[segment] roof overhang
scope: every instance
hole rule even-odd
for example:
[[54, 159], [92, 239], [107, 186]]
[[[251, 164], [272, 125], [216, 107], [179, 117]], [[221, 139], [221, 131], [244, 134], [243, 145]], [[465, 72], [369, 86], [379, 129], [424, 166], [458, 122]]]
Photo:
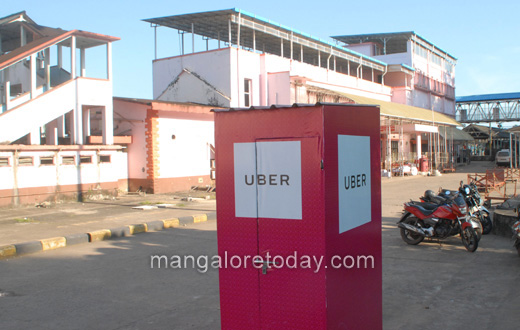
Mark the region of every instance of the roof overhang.
[[[193, 33], [211, 39], [227, 42], [251, 49], [261, 50], [267, 53], [281, 55], [282, 44], [287, 55], [292, 47], [304, 48], [304, 58], [313, 58], [317, 60], [320, 55], [325, 59], [328, 54], [381, 71], [385, 71], [386, 63], [354, 51], [340, 47], [333, 43], [293, 29], [239, 9], [231, 9], [196, 13], [153, 18], [142, 20], [155, 25], [169, 27], [185, 33]], [[234, 28], [230, 29], [232, 24]]]

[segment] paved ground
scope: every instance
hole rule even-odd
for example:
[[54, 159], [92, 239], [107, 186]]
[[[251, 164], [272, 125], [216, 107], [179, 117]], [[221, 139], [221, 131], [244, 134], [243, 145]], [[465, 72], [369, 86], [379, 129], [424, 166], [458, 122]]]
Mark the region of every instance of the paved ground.
[[[18, 329], [23, 328], [52, 329], [219, 329], [218, 274], [214, 269], [202, 274], [193, 269], [150, 269], [151, 254], [182, 255], [214, 255], [216, 251], [215, 220], [204, 223], [96, 243], [79, 245], [7, 260], [0, 260], [0, 329]], [[426, 242], [416, 246], [408, 246], [401, 239], [395, 225], [400, 215], [403, 201], [415, 199], [427, 189], [437, 190], [439, 186], [454, 189], [467, 176], [466, 172], [482, 171], [492, 163], [473, 163], [455, 173], [436, 177], [414, 177], [383, 179], [383, 317], [385, 329], [453, 329], [460, 328], [485, 329], [517, 329], [520, 322], [520, 291], [516, 288], [520, 282], [520, 259], [512, 247], [512, 241], [507, 238], [489, 235], [483, 237], [476, 253], [468, 253], [457, 236], [442, 242]], [[101, 208], [97, 204], [84, 206], [83, 212], [97, 210], [95, 214], [76, 214], [79, 223], [98, 221], [100, 214], [108, 221], [126, 221], [136, 223], [176, 212], [171, 210], [137, 211], [120, 206]], [[19, 225], [11, 223], [14, 228], [43, 228], [42, 224], [51, 223], [63, 211], [51, 210], [47, 218], [41, 218], [40, 224]], [[99, 229], [98, 222], [76, 226], [71, 221], [57, 226], [66, 231], [92, 225]], [[0, 234], [9, 219], [3, 212], [0, 218]], [[198, 213], [201, 209], [190, 205], [191, 214]], [[124, 209], [123, 216], [117, 215], [116, 208]], [[72, 205], [64, 205], [65, 209], [77, 209]], [[26, 213], [37, 217], [39, 213]], [[211, 200], [205, 207], [211, 208]], [[140, 204], [135, 201], [126, 204]]]
[[[215, 212], [216, 208], [214, 193], [191, 192], [192, 201], [182, 201], [182, 197], [187, 197], [188, 193], [173, 195], [122, 196], [113, 200], [87, 201], [83, 203], [70, 203], [57, 204], [44, 208], [29, 206], [18, 208], [0, 209], [0, 246], [4, 245], [87, 232], [103, 229], [107, 229], [144, 222]], [[171, 204], [166, 208], [155, 208], [143, 210], [135, 209], [133, 207], [153, 207], [158, 203]], [[209, 200], [203, 199], [207, 196], [211, 197]]]

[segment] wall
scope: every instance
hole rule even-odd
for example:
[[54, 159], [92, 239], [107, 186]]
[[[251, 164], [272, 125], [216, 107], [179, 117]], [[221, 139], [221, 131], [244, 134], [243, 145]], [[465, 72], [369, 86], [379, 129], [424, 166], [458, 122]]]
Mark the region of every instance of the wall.
[[368, 43], [352, 44], [348, 45], [347, 49], [348, 48], [356, 52], [372, 57], [374, 54], [374, 47], [375, 43], [369, 42]]
[[269, 89], [268, 100], [268, 104], [289, 105], [293, 103], [292, 100], [290, 86], [290, 79], [289, 72], [280, 72], [278, 73], [272, 73], [268, 74], [268, 85]]
[[[260, 83], [264, 81], [260, 77], [265, 76], [266, 72], [261, 72], [262, 62], [261, 54], [235, 48], [231, 49], [231, 69], [230, 73], [231, 91], [231, 107], [245, 107], [244, 94], [244, 79], [250, 79], [252, 83], [252, 96], [251, 105], [261, 105]], [[270, 71], [271, 69], [267, 63], [264, 67]], [[240, 67], [240, 71], [236, 69]]]
[[158, 116], [158, 153], [159, 170], [154, 187], [154, 193], [162, 193], [189, 190], [191, 186], [202, 185], [208, 185], [211, 183], [209, 179], [210, 169], [210, 145], [214, 145], [214, 129], [213, 116], [195, 115], [183, 116], [181, 114], [164, 111], [159, 111]]
[[201, 77], [208, 83], [220, 91], [225, 95], [229, 97], [231, 95], [230, 82], [230, 48], [221, 48], [223, 49], [160, 59], [153, 61], [153, 98], [158, 99], [181, 73], [184, 68], [185, 68], [197, 74]]
[[409, 66], [412, 66], [412, 57], [410, 52], [409, 51], [405, 53], [397, 53], [384, 55], [374, 56], [374, 58], [388, 64], [405, 64]]
[[[78, 146], [54, 148], [50, 146], [33, 150], [23, 147], [15, 151], [13, 147], [8, 146], [0, 148], [0, 158], [9, 158], [9, 166], [0, 166], [0, 206], [35, 203], [46, 201], [55, 201], [66, 196], [76, 196], [80, 193], [99, 191], [105, 189], [113, 192], [118, 189], [126, 190], [127, 168], [127, 156], [116, 147], [117, 150], [94, 147]], [[21, 157], [31, 157], [33, 161], [32, 165], [18, 165], [17, 160]], [[41, 164], [41, 157], [51, 157], [54, 162], [49, 165]], [[110, 156], [110, 163], [99, 162], [99, 156]], [[63, 157], [73, 157], [75, 163], [69, 164], [64, 164]], [[90, 156], [91, 162], [80, 164], [80, 158]]]
[[166, 193], [186, 190], [195, 185], [210, 185], [210, 144], [214, 146], [213, 114], [209, 111], [214, 107], [182, 103], [162, 102], [150, 100], [144, 100], [135, 102], [128, 99], [114, 98], [115, 121], [117, 126], [116, 133], [123, 132], [127, 135], [132, 134], [133, 142], [127, 147], [129, 175], [128, 179], [129, 191], [135, 191], [140, 188], [144, 191], [156, 193]]
[[128, 162], [127, 160], [128, 173], [129, 191], [135, 192], [138, 188], [144, 184], [147, 178], [147, 155], [145, 129], [146, 108], [150, 107], [145, 104], [132, 102], [127, 102], [115, 98], [113, 102], [114, 112], [114, 134], [132, 135], [132, 143], [127, 148]]

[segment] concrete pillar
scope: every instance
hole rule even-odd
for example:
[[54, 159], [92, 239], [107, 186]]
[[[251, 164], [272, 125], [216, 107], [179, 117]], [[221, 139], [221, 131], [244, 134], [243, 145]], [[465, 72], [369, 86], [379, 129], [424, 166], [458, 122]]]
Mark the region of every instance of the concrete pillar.
[[10, 81], [6, 79], [5, 84], [4, 82], [5, 90], [5, 111], [9, 110], [10, 108]]
[[192, 41], [192, 53], [195, 53], [195, 38], [194, 27], [194, 23], [191, 23], [191, 27]]
[[25, 29], [23, 25], [20, 25], [20, 41], [21, 39], [20, 47], [21, 47], [27, 44]]
[[46, 48], [44, 52], [44, 61], [45, 73], [45, 77], [46, 83], [45, 81], [46, 90], [50, 90], [51, 88], [50, 66], [50, 48]]
[[85, 56], [86, 56], [85, 48], [81, 48], [80, 51], [80, 62], [81, 72], [80, 76], [83, 77], [87, 76], [86, 75], [86, 60]]
[[82, 120], [83, 124], [83, 133], [85, 143], [87, 141], [87, 137], [90, 136], [91, 132], [90, 121], [90, 108], [83, 109], [83, 113], [82, 111], [83, 116]]
[[422, 148], [422, 138], [421, 133], [417, 133], [416, 136], [416, 145], [417, 155], [417, 159], [419, 159], [421, 158]]
[[30, 56], [30, 91], [31, 99], [36, 97], [36, 87], [37, 83], [36, 66], [36, 53], [35, 53]]
[[74, 123], [70, 126], [74, 128], [73, 140], [73, 144], [82, 145], [84, 144], [83, 135], [83, 121], [82, 106], [77, 96], [80, 92], [79, 91], [79, 87], [77, 82], [75, 82], [76, 95], [75, 106], [73, 113], [72, 119], [72, 123]]
[[66, 124], [65, 126], [66, 115], [64, 115], [62, 116], [57, 118], [56, 122], [57, 124], [58, 137], [64, 138], [67, 132], [65, 130]]
[[62, 47], [61, 45], [57, 45], [57, 65], [59, 69], [63, 68], [63, 62]]
[[105, 107], [102, 112], [102, 116], [103, 138], [103, 144], [106, 145], [110, 145], [114, 144], [113, 133], [113, 106], [111, 102], [109, 102]]
[[110, 42], [108, 43], [107, 44], [107, 80], [112, 81], [112, 46]]
[[71, 69], [70, 76], [71, 74], [71, 79], [75, 79], [76, 77], [76, 38], [75, 36], [71, 36]]

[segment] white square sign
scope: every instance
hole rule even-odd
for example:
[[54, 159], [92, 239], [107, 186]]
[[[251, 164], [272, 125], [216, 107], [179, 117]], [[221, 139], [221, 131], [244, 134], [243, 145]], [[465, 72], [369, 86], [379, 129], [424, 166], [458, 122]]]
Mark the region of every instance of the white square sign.
[[371, 221], [371, 179], [370, 136], [338, 135], [338, 157], [339, 211], [339, 234], [362, 225]]
[[285, 219], [302, 219], [301, 164], [301, 141], [266, 141], [268, 142], [245, 143], [234, 143], [235, 217], [253, 217]]

